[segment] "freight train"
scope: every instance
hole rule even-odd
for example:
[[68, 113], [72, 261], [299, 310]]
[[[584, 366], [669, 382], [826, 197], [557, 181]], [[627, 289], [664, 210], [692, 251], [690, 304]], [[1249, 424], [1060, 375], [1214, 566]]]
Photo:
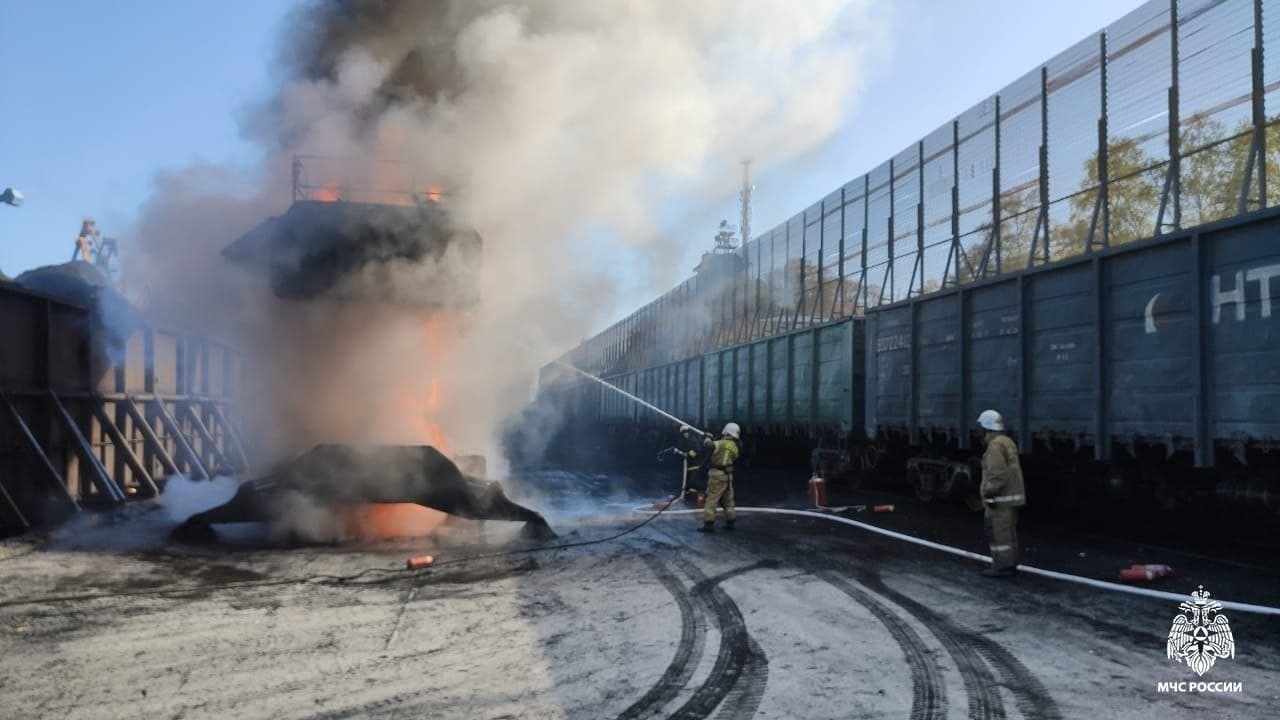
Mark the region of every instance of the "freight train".
[[[876, 475], [908, 482], [922, 500], [949, 496], [975, 501], [980, 434], [974, 419], [984, 408], [998, 409], [1032, 465], [1061, 470], [1055, 477], [1100, 480], [1114, 494], [1152, 500], [1163, 508], [1215, 499], [1274, 513], [1280, 506], [1280, 267], [1280, 211], [1269, 210], [1137, 243], [1133, 243], [876, 307], [850, 317], [644, 369], [604, 376], [604, 380], [708, 429], [738, 421], [758, 464], [794, 464], [809, 455], [822, 471], [855, 479]], [[659, 445], [674, 434], [669, 421], [617, 394], [548, 365], [539, 400], [575, 422], [621, 429], [630, 445], [640, 444], [649, 427]]]
[[[1280, 66], [1267, 60], [1280, 0], [1150, 1], [1048, 61], [768, 232], [703, 257], [693, 277], [560, 358], [709, 430], [731, 419], [745, 428], [748, 463], [793, 468], [807, 463], [829, 475], [907, 483], [921, 499], [956, 497], [976, 501], [977, 414], [990, 407], [1002, 412], [1023, 452], [1036, 496], [1057, 493], [1066, 507], [1089, 486], [1148, 508], [1212, 507], [1228, 518], [1242, 507], [1262, 512], [1272, 528], [1280, 501], [1280, 314], [1272, 298], [1280, 289], [1280, 117], [1276, 110]], [[553, 363], [542, 370], [536, 409], [606, 429], [595, 442], [579, 433], [553, 446], [558, 453], [600, 442], [610, 458], [642, 455], [671, 437], [667, 421]]]

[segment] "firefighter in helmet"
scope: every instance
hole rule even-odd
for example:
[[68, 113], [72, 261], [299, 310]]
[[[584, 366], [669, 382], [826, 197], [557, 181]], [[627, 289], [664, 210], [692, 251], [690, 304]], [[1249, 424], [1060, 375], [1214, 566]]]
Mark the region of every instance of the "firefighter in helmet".
[[706, 462], [707, 452], [701, 437], [695, 437], [695, 432], [691, 426], [683, 424], [680, 428], [680, 437], [677, 448], [683, 457], [684, 463], [684, 485], [685, 492], [695, 494], [702, 489], [701, 478], [703, 466]]
[[713, 532], [717, 506], [723, 504], [726, 519], [725, 530], [733, 530], [736, 517], [733, 489], [733, 464], [739, 455], [740, 429], [736, 423], [731, 422], [726, 424], [718, 440], [707, 439], [705, 444], [709, 452], [708, 484], [703, 513], [703, 524], [698, 530], [705, 533]]
[[1017, 445], [1005, 432], [1005, 424], [999, 412], [989, 409], [979, 414], [978, 423], [985, 431], [984, 440], [986, 448], [982, 458], [982, 476], [980, 492], [985, 508], [984, 523], [992, 558], [992, 566], [981, 573], [989, 577], [1010, 577], [1015, 574], [1019, 556], [1019, 551], [1016, 526], [1018, 509], [1025, 504], [1025, 492]]

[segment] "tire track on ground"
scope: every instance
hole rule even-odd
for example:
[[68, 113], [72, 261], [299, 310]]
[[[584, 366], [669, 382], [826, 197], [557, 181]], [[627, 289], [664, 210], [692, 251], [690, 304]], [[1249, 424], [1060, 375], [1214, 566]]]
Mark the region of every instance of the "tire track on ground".
[[969, 639], [986, 660], [999, 671], [1005, 681], [1005, 685], [1013, 694], [1020, 713], [1026, 718], [1034, 718], [1048, 720], [1060, 720], [1063, 716], [1055, 701], [1041, 682], [1022, 662], [1007, 649], [989, 637], [981, 635], [970, 635]]
[[679, 642], [671, 662], [659, 680], [639, 699], [620, 714], [617, 720], [631, 720], [648, 717], [656, 713], [677, 696], [690, 680], [702, 655], [706, 640], [707, 626], [704, 610], [696, 605], [689, 590], [665, 561], [647, 554], [643, 558], [659, 581], [671, 594], [678, 607], [681, 620], [681, 630]]
[[687, 701], [670, 716], [671, 720], [704, 720], [720, 706], [723, 717], [749, 718], [754, 715], [764, 692], [764, 686], [749, 688], [730, 696], [744, 675], [753, 675], [757, 681], [767, 681], [767, 657], [748, 632], [739, 607], [719, 585], [723, 581], [761, 567], [776, 567], [776, 562], [764, 561], [744, 566], [710, 578], [690, 560], [677, 556], [675, 561], [694, 582], [693, 594], [715, 618], [720, 630], [720, 646], [715, 663], [708, 677]]
[[912, 598], [888, 587], [878, 575], [865, 570], [859, 570], [859, 579], [864, 586], [903, 608], [929, 629], [938, 639], [956, 664], [964, 683], [969, 706], [968, 717], [972, 720], [1000, 720], [1007, 717], [1003, 701], [999, 694], [996, 678], [970, 643], [972, 636], [958, 628], [947, 619]]
[[[968, 717], [972, 720], [1002, 720], [1007, 717], [1004, 704], [999, 694], [996, 676], [971, 645], [966, 642], [969, 635], [955, 626], [948, 620], [917, 601], [888, 587], [881, 578], [877, 569], [845, 558], [828, 556], [839, 568], [839, 574], [834, 568], [830, 571], [838, 577], [849, 574], [864, 588], [884, 598], [912, 615], [933, 635], [938, 639], [954, 662], [963, 680], [968, 708]], [[788, 541], [806, 547], [812, 547], [793, 538]], [[796, 564], [800, 569], [810, 571], [802, 564]]]
[[887, 630], [904, 653], [912, 679], [912, 702], [910, 716], [911, 720], [944, 720], [947, 716], [947, 705], [945, 684], [940, 666], [921, 638], [909, 624], [892, 609], [855, 585], [848, 579], [829, 569], [810, 567], [808, 571], [867, 609]]
[[716, 720], [734, 720], [754, 717], [762, 701], [768, 680], [768, 664], [765, 654], [755, 641], [751, 639], [750, 644], [752, 652], [737, 684], [722, 704]]
[[[1001, 685], [1012, 693], [1019, 713], [1028, 718], [1058, 720], [1063, 717], [1055, 701], [1038, 677], [1008, 650], [990, 637], [965, 630], [938, 613], [906, 595], [887, 586], [876, 568], [844, 562], [845, 566], [868, 588], [904, 608], [936, 635], [956, 662], [965, 681], [966, 693], [970, 698], [970, 717], [1005, 717], [1004, 702], [996, 692], [994, 669], [1003, 681]], [[972, 683], [979, 683], [990, 692], [972, 693]], [[998, 711], [999, 715], [985, 715], [981, 713]], [[998, 705], [988, 705], [991, 696]], [[978, 702], [977, 714], [974, 710], [974, 700]], [[978, 655], [987, 662], [976, 662]]]

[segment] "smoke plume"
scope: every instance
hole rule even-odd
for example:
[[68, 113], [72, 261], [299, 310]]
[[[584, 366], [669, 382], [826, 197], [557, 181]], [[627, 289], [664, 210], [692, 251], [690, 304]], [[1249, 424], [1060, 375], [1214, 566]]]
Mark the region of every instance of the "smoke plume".
[[[307, 5], [296, 13], [281, 44], [281, 88], [245, 121], [245, 131], [264, 148], [263, 165], [249, 172], [200, 167], [162, 176], [139, 221], [129, 270], [131, 286], [145, 289], [156, 322], [228, 334], [247, 355], [246, 421], [260, 457], [275, 459], [322, 440], [424, 441], [436, 425], [454, 452], [494, 452], [494, 431], [524, 404], [537, 368], [587, 335], [618, 307], [615, 278], [641, 269], [619, 264], [638, 255], [664, 259], [651, 276], [656, 286], [674, 283], [686, 270], [677, 262], [693, 236], [662, 238], [654, 219], [665, 200], [675, 197], [719, 198], [733, 189], [739, 160], [750, 157], [760, 170], [820, 146], [839, 127], [860, 84], [863, 51], [876, 37], [872, 0], [701, 0], [681, 3], [632, 0], [459, 0], [452, 2], [354, 0]], [[287, 208], [290, 159], [296, 153], [343, 158], [344, 172], [393, 183], [387, 172], [437, 183], [457, 224], [477, 230], [484, 240], [479, 304], [425, 318], [421, 308], [321, 301], [287, 302], [274, 298], [259, 278], [232, 268], [217, 253], [266, 216]]]

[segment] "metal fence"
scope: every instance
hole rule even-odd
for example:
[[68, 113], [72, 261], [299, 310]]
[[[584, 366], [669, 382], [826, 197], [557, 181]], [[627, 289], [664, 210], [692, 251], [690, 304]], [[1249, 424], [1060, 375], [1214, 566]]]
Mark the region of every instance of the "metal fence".
[[1280, 41], [1280, 0], [1153, 0], [1055, 57], [866, 174], [851, 181], [777, 227], [748, 241], [719, 272], [698, 274], [568, 353], [568, 360], [589, 371], [606, 375], [670, 362], [722, 347], [819, 324], [958, 284], [1035, 267], [1065, 258], [1280, 204], [1280, 114], [1267, 115], [1268, 106], [1280, 111], [1280, 51], [1269, 58], [1263, 48]]

